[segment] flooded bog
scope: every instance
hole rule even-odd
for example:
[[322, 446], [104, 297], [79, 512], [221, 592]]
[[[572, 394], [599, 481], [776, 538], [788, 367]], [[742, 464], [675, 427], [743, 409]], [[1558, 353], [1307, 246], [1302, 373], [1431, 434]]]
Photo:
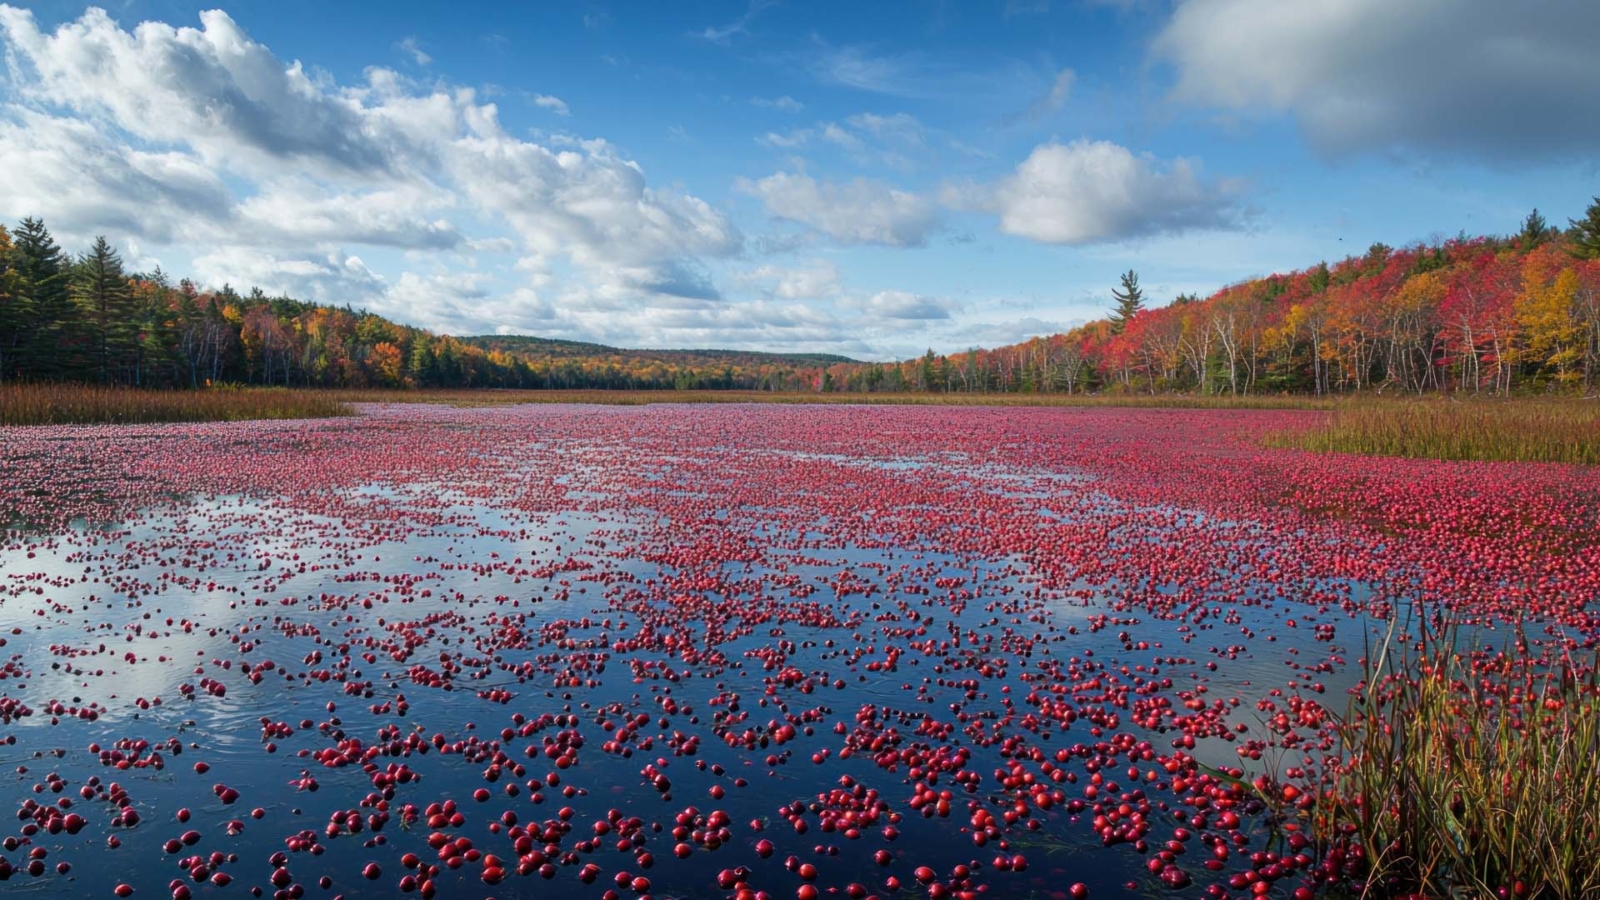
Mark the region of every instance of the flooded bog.
[[1395, 616], [1463, 620], [1489, 645], [1510, 640], [1513, 623], [1551, 652], [1596, 646], [1596, 474], [1568, 467], [1357, 459], [1258, 449], [1253, 436], [1311, 412], [736, 405], [453, 409], [385, 404], [348, 420], [0, 431], [0, 742], [6, 887], [69, 896], [479, 897], [1110, 897], [1151, 893], [1296, 896], [1321, 864], [1307, 829], [1315, 788], [1364, 654]]

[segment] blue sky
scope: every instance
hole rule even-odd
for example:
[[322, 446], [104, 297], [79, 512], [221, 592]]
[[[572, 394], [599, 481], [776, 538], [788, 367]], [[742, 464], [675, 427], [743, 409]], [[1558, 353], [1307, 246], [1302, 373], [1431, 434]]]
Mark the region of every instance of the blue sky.
[[1484, 0], [1186, 0], [1015, 0], [1009, 3], [301, 3], [209, 5], [134, 0], [100, 10], [65, 2], [1, 8], [0, 218], [42, 215], [71, 250], [104, 232], [136, 266], [364, 308], [449, 333], [528, 333], [629, 345], [829, 350], [878, 359], [1009, 342], [1070, 327], [1102, 313], [1119, 272], [1134, 267], [1155, 300], [1362, 251], [1374, 239], [1397, 244], [1463, 231], [1509, 233], [1533, 205], [1561, 224], [1600, 191], [1592, 149], [1600, 132], [1600, 4], [1539, 0], [1518, 8]]

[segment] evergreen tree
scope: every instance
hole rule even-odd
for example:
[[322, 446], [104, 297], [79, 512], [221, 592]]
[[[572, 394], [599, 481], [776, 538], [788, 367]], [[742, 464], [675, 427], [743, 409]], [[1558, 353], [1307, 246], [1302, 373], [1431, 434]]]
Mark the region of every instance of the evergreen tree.
[[1120, 277], [1121, 288], [1112, 292], [1117, 304], [1110, 317], [1112, 332], [1120, 335], [1134, 316], [1143, 309], [1143, 293], [1139, 285], [1137, 274], [1131, 269]]
[[919, 363], [918, 374], [921, 390], [932, 392], [935, 379], [934, 365], [935, 357], [934, 352], [930, 347]]
[[78, 317], [69, 293], [70, 283], [69, 261], [41, 220], [29, 217], [23, 219], [15, 231], [13, 239], [17, 258], [17, 268], [29, 293], [31, 318], [21, 349], [22, 363], [34, 377], [58, 379], [72, 374], [70, 346], [76, 339]]
[[15, 249], [8, 231], [0, 225], [0, 383], [10, 380], [19, 366], [18, 355], [33, 317], [33, 308], [25, 280], [18, 266], [18, 253]]
[[1550, 236], [1550, 229], [1545, 219], [1535, 207], [1524, 220], [1518, 238], [1521, 248], [1525, 251], [1533, 249], [1548, 240]]
[[102, 384], [111, 382], [120, 366], [127, 362], [137, 346], [137, 312], [135, 302], [119, 256], [104, 237], [99, 236], [90, 250], [80, 259], [73, 273], [72, 296], [81, 312], [88, 339], [90, 356], [98, 379]]
[[414, 342], [407, 369], [409, 379], [414, 386], [423, 387], [431, 385], [433, 381], [435, 372], [435, 358], [429, 341], [425, 339], [419, 339]]
[[1600, 197], [1596, 197], [1586, 211], [1585, 217], [1580, 220], [1570, 220], [1571, 228], [1569, 232], [1570, 245], [1569, 250], [1575, 256], [1581, 259], [1600, 259]]
[[1326, 291], [1331, 281], [1331, 275], [1326, 262], [1322, 261], [1310, 273], [1308, 280], [1308, 286], [1313, 294], [1320, 294]]
[[142, 277], [136, 295], [136, 354], [134, 383], [145, 386], [153, 379], [170, 384], [181, 381], [181, 325], [173, 300], [177, 292], [171, 288], [166, 274], [158, 267], [154, 272]]

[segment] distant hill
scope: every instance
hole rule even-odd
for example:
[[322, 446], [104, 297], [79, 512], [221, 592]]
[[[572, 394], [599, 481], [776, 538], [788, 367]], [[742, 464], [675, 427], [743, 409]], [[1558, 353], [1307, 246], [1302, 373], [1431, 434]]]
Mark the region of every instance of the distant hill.
[[843, 355], [822, 353], [783, 353], [714, 349], [628, 349], [587, 342], [545, 338], [522, 335], [479, 335], [457, 337], [460, 342], [491, 352], [515, 354], [529, 361], [600, 358], [633, 361], [655, 361], [678, 366], [700, 367], [731, 366], [738, 368], [766, 366], [823, 367], [839, 364], [853, 364], [861, 361]]

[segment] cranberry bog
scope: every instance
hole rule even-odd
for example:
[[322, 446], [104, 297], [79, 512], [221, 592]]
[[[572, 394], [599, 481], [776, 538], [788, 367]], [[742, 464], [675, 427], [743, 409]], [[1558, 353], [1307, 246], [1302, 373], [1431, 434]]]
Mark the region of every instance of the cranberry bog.
[[1303, 427], [1326, 413], [1305, 411], [719, 405], [445, 407], [372, 403], [348, 419], [0, 429], [0, 754], [4, 760], [3, 889], [89, 897], [799, 897], [1317, 896], [1369, 890], [1370, 857], [1319, 800], [1341, 781], [1341, 717], [1363, 690], [1364, 659], [1383, 641], [1409, 642], [1446, 622], [1472, 639], [1480, 676], [1503, 649], [1592, 685], [1600, 568], [1600, 473], [1566, 464], [1406, 461], [1261, 448], [1260, 435]]

